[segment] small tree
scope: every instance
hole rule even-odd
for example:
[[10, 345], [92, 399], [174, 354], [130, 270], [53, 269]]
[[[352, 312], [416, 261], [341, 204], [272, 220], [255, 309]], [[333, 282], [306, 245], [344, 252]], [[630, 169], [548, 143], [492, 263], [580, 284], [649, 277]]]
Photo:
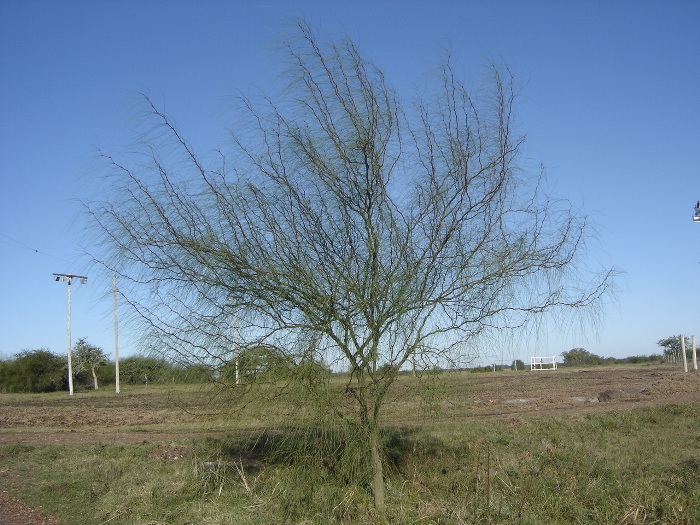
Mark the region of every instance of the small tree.
[[511, 367], [512, 369], [517, 371], [520, 370], [525, 370], [525, 364], [522, 360], [518, 359], [512, 362]]
[[100, 348], [87, 342], [86, 338], [80, 338], [74, 346], [73, 353], [75, 363], [72, 368], [75, 374], [89, 367], [93, 380], [93, 388], [98, 391], [98, 378], [96, 373], [96, 369], [107, 362], [107, 357], [104, 351]]
[[381, 70], [365, 58], [350, 39], [323, 44], [305, 23], [298, 23], [295, 34], [284, 42], [286, 85], [278, 97], [242, 98], [229, 152], [221, 151], [221, 162], [209, 166], [183, 137], [171, 119], [146, 99], [150, 119], [141, 140], [144, 156], [131, 166], [104, 155], [114, 179], [105, 201], [87, 205], [107, 250], [98, 263], [123, 275], [123, 292], [161, 350], [185, 359], [231, 362], [231, 349], [272, 349], [291, 363], [322, 362], [350, 371], [345, 389], [326, 389], [328, 374], [308, 374], [308, 367], [289, 367], [317, 405], [317, 417], [351, 426], [365, 450], [367, 477], [377, 508], [384, 508], [385, 492], [380, 420], [385, 399], [401, 369], [418, 362], [424, 369], [445, 366], [468, 349], [467, 343], [490, 330], [518, 328], [550, 311], [596, 311], [613, 282], [611, 269], [584, 275], [579, 264], [591, 232], [585, 215], [545, 193], [542, 170], [528, 170], [521, 153], [524, 138], [514, 130], [515, 88], [510, 70], [492, 67], [484, 96], [472, 96], [447, 59], [429, 96], [408, 103], [391, 88]]
[[[657, 341], [657, 345], [664, 348], [663, 358], [666, 363], [682, 363], [683, 359], [681, 339], [681, 335], [675, 335]], [[690, 337], [685, 337], [686, 357], [692, 357], [692, 341]]]
[[602, 363], [603, 361], [601, 357], [582, 348], [574, 348], [561, 354], [563, 358], [563, 364], [569, 366], [583, 366], [598, 365]]

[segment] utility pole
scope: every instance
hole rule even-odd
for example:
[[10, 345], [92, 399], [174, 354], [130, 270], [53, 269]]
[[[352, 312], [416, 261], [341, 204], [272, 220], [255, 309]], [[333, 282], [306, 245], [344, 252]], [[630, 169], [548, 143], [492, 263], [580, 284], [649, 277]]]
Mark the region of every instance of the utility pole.
[[119, 394], [120, 392], [120, 384], [118, 347], [118, 325], [117, 292], [117, 283], [116, 272], [113, 276], [113, 295], [114, 317], [114, 330], [115, 348], [114, 352], [115, 356], [115, 377], [116, 393]]
[[239, 351], [240, 347], [239, 344], [238, 321], [237, 317], [236, 308], [234, 304], [233, 311], [234, 344], [235, 352], [235, 385], [240, 385], [239, 356]]
[[233, 319], [233, 345], [235, 373], [235, 384], [240, 385], [240, 374], [239, 365], [240, 351], [239, 338], [238, 321], [236, 303], [234, 297], [231, 295], [228, 299], [227, 304], [231, 306]]
[[71, 340], [71, 330], [70, 326], [71, 316], [71, 284], [73, 279], [80, 279], [81, 284], [86, 284], [88, 277], [86, 276], [81, 276], [70, 274], [59, 274], [55, 273], [53, 274], [55, 282], [66, 282], [68, 286], [67, 287], [67, 347], [68, 369], [69, 395], [73, 396], [73, 382], [72, 363]]

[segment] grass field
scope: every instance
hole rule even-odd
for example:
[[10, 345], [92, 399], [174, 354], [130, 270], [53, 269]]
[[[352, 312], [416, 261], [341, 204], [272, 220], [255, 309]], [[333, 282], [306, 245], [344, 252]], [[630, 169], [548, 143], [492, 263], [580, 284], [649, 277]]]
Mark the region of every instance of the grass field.
[[[354, 481], [353, 469], [361, 469], [354, 451], [343, 447], [343, 435], [321, 435], [289, 424], [295, 408], [287, 399], [255, 402], [232, 411], [229, 394], [192, 386], [123, 387], [119, 396], [107, 390], [76, 394], [0, 395], [0, 489], [30, 506], [57, 517], [62, 524], [254, 524], [399, 523], [450, 524], [500, 523], [519, 524], [700, 524], [700, 373], [684, 373], [676, 368], [647, 366], [534, 372], [456, 373], [433, 375], [418, 382], [409, 375], [401, 378], [386, 406], [384, 437], [387, 467], [387, 515], [375, 516], [368, 487]], [[603, 403], [593, 401], [605, 390], [623, 392], [644, 389]], [[295, 462], [280, 452], [280, 442], [295, 454]]]

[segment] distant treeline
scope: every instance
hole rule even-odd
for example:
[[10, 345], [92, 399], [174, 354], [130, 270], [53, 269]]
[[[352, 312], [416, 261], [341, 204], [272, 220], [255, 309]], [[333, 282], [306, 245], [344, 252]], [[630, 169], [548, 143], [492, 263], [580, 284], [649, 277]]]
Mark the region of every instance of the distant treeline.
[[582, 348], [575, 348], [561, 354], [564, 366], [584, 366], [601, 365], [624, 364], [655, 363], [660, 363], [664, 362], [664, 356], [659, 354], [654, 354], [647, 356], [640, 355], [622, 358], [602, 357], [592, 353]]
[[[669, 362], [664, 355], [659, 354], [631, 356], [623, 358], [603, 357], [599, 356], [581, 348], [577, 348], [560, 354], [562, 359], [559, 363], [562, 366], [586, 366], [609, 365], [624, 364], [659, 363]], [[530, 368], [521, 360], [515, 360], [510, 365], [506, 364], [494, 364], [466, 369], [472, 372], [489, 372], [507, 370], [525, 370]]]
[[[68, 374], [67, 357], [42, 349], [26, 350], [10, 359], [0, 360], [0, 393], [23, 393], [68, 390]], [[201, 365], [191, 365], [174, 364], [164, 359], [152, 357], [136, 356], [120, 359], [120, 384], [206, 383], [218, 380], [233, 382], [236, 372], [234, 362], [217, 369]], [[622, 358], [606, 358], [593, 354], [582, 348], [576, 348], [561, 354], [564, 366], [585, 366], [623, 364], [656, 363], [668, 362], [663, 355], [637, 356]], [[298, 364], [285, 363], [256, 354], [244, 356], [238, 364], [241, 377], [287, 373], [291, 367], [301, 369]], [[115, 384], [115, 363], [105, 359], [95, 370], [99, 387]], [[74, 373], [74, 387], [77, 391], [94, 389], [94, 383], [89, 368], [79, 367]], [[527, 365], [519, 359], [509, 365], [492, 365], [470, 369], [475, 372], [512, 369], [525, 370]], [[323, 364], [306, 364], [320, 372], [329, 372]]]
[[[68, 374], [67, 357], [57, 355], [46, 349], [24, 350], [11, 359], [0, 360], [0, 393], [11, 393], [50, 392], [64, 390], [68, 390]], [[198, 383], [212, 381], [214, 372], [203, 366], [179, 366], [158, 358], [137, 356], [120, 359], [120, 384], [156, 384], [169, 382], [186, 383]], [[115, 363], [107, 361], [96, 367], [95, 371], [100, 387], [115, 384]], [[74, 389], [79, 390], [93, 389], [93, 379], [89, 369], [74, 370]]]
[[[214, 367], [198, 364], [187, 364], [173, 363], [161, 358], [137, 356], [120, 359], [119, 364], [120, 384], [206, 383], [216, 381], [231, 384], [238, 381], [247, 381], [254, 377], [274, 380], [294, 374], [308, 377], [331, 374], [329, 368], [323, 363], [302, 360], [296, 361], [264, 348], [245, 351], [238, 359]], [[24, 350], [12, 359], [0, 360], [0, 393], [23, 393], [68, 390], [68, 370], [67, 355], [57, 355], [46, 349]], [[72, 355], [74, 390], [91, 390], [96, 386], [115, 385], [116, 371], [115, 363], [108, 360], [100, 348], [92, 347], [83, 340], [83, 347], [92, 349], [99, 358], [91, 361], [77, 359], [79, 347]], [[96, 379], [92, 376], [93, 365]]]

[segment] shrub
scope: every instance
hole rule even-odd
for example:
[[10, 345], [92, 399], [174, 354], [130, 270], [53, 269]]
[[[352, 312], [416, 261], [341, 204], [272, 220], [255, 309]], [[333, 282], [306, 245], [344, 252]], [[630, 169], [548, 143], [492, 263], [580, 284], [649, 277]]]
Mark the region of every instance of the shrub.
[[173, 369], [172, 365], [161, 359], [150, 357], [136, 356], [120, 360], [120, 380], [130, 384], [140, 384], [159, 383], [173, 379]]
[[4, 392], [26, 393], [31, 392], [50, 392], [65, 389], [67, 384], [66, 359], [51, 352], [46, 348], [30, 350], [21, 351], [13, 360], [4, 361], [0, 367], [0, 390]]

